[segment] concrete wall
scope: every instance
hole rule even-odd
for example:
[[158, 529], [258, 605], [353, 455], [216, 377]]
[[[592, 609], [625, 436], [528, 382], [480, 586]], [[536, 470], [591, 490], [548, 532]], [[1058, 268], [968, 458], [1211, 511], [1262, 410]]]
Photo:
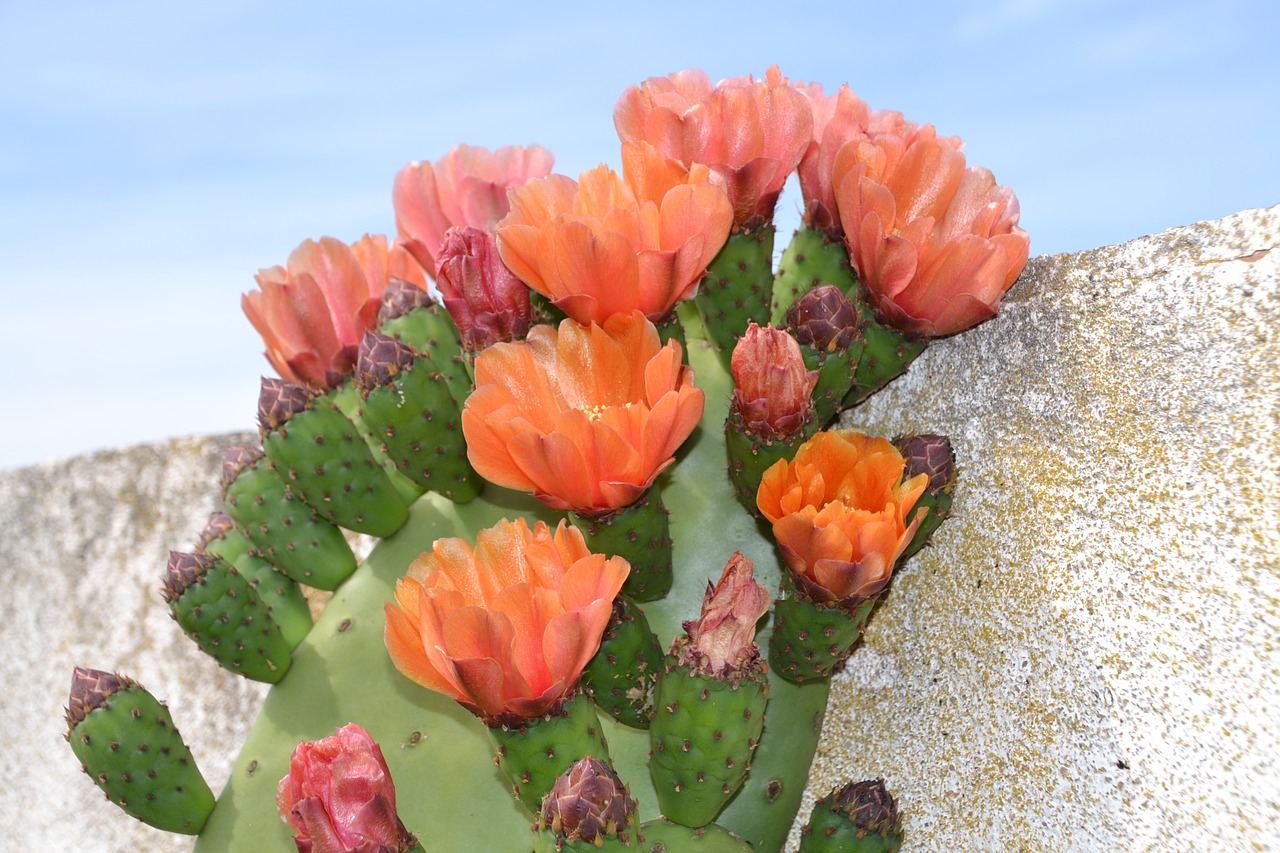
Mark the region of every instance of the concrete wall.
[[[861, 410], [852, 423], [883, 434], [933, 431], [951, 434], [962, 468], [954, 515], [927, 550], [896, 581], [846, 672], [839, 676], [814, 776], [815, 795], [848, 778], [884, 776], [906, 814], [909, 850], [1280, 849], [1280, 431], [1280, 208], [1238, 214], [1094, 252], [1034, 259], [993, 323], [931, 347], [905, 376]], [[222, 436], [115, 451], [0, 474], [0, 561], [4, 566], [1, 676], [12, 686], [0, 712], [16, 772], [0, 775], [0, 823], [33, 849], [184, 850], [190, 844], [119, 817], [80, 773], [62, 739], [61, 715], [73, 664], [126, 670], [169, 703], [215, 791], [224, 781], [263, 692], [193, 652], [160, 603], [158, 589], [168, 549], [192, 545], [215, 501]]]

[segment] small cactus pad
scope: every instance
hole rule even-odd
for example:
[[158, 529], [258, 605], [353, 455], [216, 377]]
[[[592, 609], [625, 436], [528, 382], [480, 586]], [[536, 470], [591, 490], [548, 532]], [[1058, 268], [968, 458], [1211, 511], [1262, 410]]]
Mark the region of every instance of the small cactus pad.
[[621, 593], [637, 601], [646, 602], [664, 598], [672, 587], [672, 542], [669, 532], [668, 512], [661, 502], [659, 489], [656, 482], [633, 504], [602, 516], [572, 515], [572, 522], [582, 533], [591, 552], [626, 558], [631, 566], [631, 571]]
[[842, 240], [832, 240], [821, 231], [805, 226], [795, 232], [781, 259], [773, 290], [772, 323], [780, 324], [790, 308], [805, 293], [821, 284], [833, 285], [846, 294], [856, 293], [857, 277], [851, 265], [847, 248]]
[[769, 646], [769, 661], [772, 672], [796, 684], [829, 678], [847, 658], [860, 638], [866, 621], [878, 600], [876, 596], [847, 606], [842, 604], [820, 605], [803, 598], [789, 597], [775, 602], [773, 630]]
[[733, 233], [710, 264], [694, 299], [702, 316], [708, 337], [717, 348], [726, 367], [736, 343], [752, 320], [761, 326], [769, 323], [773, 285], [772, 256], [775, 231], [771, 224], [758, 229]]
[[383, 294], [378, 320], [380, 332], [410, 346], [417, 352], [428, 355], [443, 375], [453, 397], [460, 408], [472, 389], [472, 381], [462, 349], [458, 330], [446, 311], [425, 292], [411, 283], [392, 278]]
[[899, 853], [903, 840], [901, 820], [895, 799], [887, 790], [882, 779], [847, 783], [816, 803], [809, 822], [801, 831], [800, 853]]
[[259, 417], [264, 451], [280, 477], [295, 489], [301, 498], [331, 523], [372, 536], [388, 537], [407, 521], [407, 504], [372, 455], [355, 425], [326, 394], [299, 400], [298, 387], [281, 380], [265, 378], [259, 400]]
[[295, 581], [326, 590], [333, 590], [356, 569], [356, 559], [341, 531], [298, 498], [294, 491], [279, 478], [259, 449], [232, 446], [224, 453], [223, 468], [224, 506], [228, 514], [256, 547], [259, 553]]
[[290, 646], [273, 620], [269, 609], [247, 579], [226, 561], [206, 554], [170, 552], [163, 590], [164, 598], [169, 604], [172, 616], [201, 649], [229, 671], [257, 681], [275, 683], [283, 677], [291, 662]]
[[192, 835], [199, 833], [214, 806], [214, 797], [170, 717], [168, 709], [139, 684], [126, 676], [77, 667], [74, 671], [66, 718], [68, 725], [67, 738], [84, 771], [96, 782], [110, 800], [138, 819], [158, 829]]
[[722, 827], [712, 824], [697, 828], [692, 828], [661, 818], [643, 823], [640, 828], [641, 841], [637, 849], [643, 853], [709, 853], [751, 853], [754, 849], [750, 844]]
[[764, 724], [767, 690], [762, 677], [725, 680], [693, 674], [688, 667], [676, 663], [671, 655], [655, 689], [655, 714], [650, 727], [652, 754], [651, 773], [658, 802], [664, 816], [685, 826], [698, 827], [712, 823], [745, 779]]
[[531, 812], [537, 813], [541, 806], [543, 797], [550, 791], [557, 777], [578, 759], [593, 755], [607, 761], [608, 750], [594, 706], [585, 692], [579, 692], [558, 710], [518, 726], [492, 725], [488, 731], [497, 749], [497, 763], [513, 786], [513, 791]]
[[620, 596], [614, 600], [612, 616], [602, 638], [599, 650], [584, 670], [583, 685], [591, 694], [598, 707], [620, 722], [636, 728], [647, 729], [652, 715], [653, 688], [664, 657], [661, 648], [646, 619], [643, 609]]

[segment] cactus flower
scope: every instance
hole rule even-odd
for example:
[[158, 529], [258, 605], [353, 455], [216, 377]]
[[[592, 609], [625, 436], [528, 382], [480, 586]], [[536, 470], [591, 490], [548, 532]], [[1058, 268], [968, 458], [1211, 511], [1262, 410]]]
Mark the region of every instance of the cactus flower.
[[940, 337], [962, 331], [994, 315], [1001, 298], [1018, 277], [1029, 255], [1029, 237], [1018, 225], [1019, 205], [1011, 189], [997, 185], [991, 171], [967, 166], [957, 139], [939, 138], [932, 126], [915, 127], [907, 124], [894, 131], [860, 133], [840, 148], [832, 170], [838, 210], [853, 266], [865, 287], [879, 320], [907, 335], [919, 337]]
[[559, 174], [533, 181], [511, 191], [511, 212], [497, 227], [501, 256], [512, 272], [580, 323], [604, 323], [611, 315], [639, 310], [655, 323], [665, 318], [680, 299], [692, 296], [702, 275], [729, 235], [733, 211], [722, 187], [705, 165], [686, 168], [643, 143], [623, 146], [623, 177], [602, 165], [582, 173], [578, 182]]
[[404, 853], [416, 847], [417, 841], [397, 816], [395, 787], [381, 749], [364, 729], [353, 722], [336, 730], [335, 735], [317, 741], [300, 743], [293, 753], [288, 774], [280, 780], [277, 791], [277, 808], [281, 817], [295, 832], [295, 843], [300, 853]]
[[497, 485], [529, 492], [552, 508], [602, 514], [634, 503], [673, 460], [673, 453], [695, 428], [703, 412], [704, 393], [693, 385], [693, 370], [682, 363], [682, 349], [676, 340], [663, 345], [653, 325], [639, 311], [612, 316], [602, 326], [563, 321], [558, 328], [535, 325], [526, 341], [493, 345], [476, 356], [475, 368], [476, 389], [467, 400], [461, 418], [470, 460], [477, 473]]
[[478, 532], [475, 546], [460, 538], [442, 538], [410, 565], [407, 575], [397, 582], [394, 603], [386, 603], [385, 642], [395, 667], [413, 682], [451, 697], [490, 723], [512, 725], [547, 714], [575, 690], [585, 666], [595, 653], [612, 611], [612, 601], [630, 572], [626, 560], [590, 553], [579, 531], [561, 522], [553, 532], [540, 520], [532, 528], [520, 517]]
[[759, 659], [759, 649], [754, 640], [757, 621], [769, 610], [771, 599], [766, 589], [753, 579], [753, 565], [750, 559], [736, 551], [726, 565], [718, 582], [708, 583], [699, 617], [695, 620], [683, 622], [683, 626], [688, 635], [688, 644], [681, 649], [682, 662], [688, 664], [694, 672], [722, 679], [749, 668]]
[[435, 163], [411, 162], [397, 174], [393, 187], [393, 204], [400, 243], [413, 255], [428, 275], [434, 277], [438, 267], [440, 246], [449, 228], [470, 226], [491, 232], [509, 209], [507, 190], [531, 180], [549, 175], [555, 158], [542, 146], [504, 146], [493, 151], [471, 145], [458, 145]]
[[894, 564], [913, 537], [919, 521], [905, 522], [930, 479], [923, 473], [904, 481], [905, 459], [889, 441], [842, 429], [819, 433], [800, 447], [792, 461], [781, 460], [764, 473], [757, 496], [757, 507], [773, 527], [774, 536], [800, 590], [817, 602], [838, 602], [871, 597], [888, 583]]
[[735, 385], [731, 408], [739, 416], [745, 431], [766, 438], [794, 435], [812, 416], [810, 398], [819, 376], [819, 371], [807, 369], [796, 339], [786, 331], [769, 326], [761, 327], [752, 322], [732, 352], [731, 369]]
[[442, 301], [459, 331], [464, 348], [476, 352], [494, 343], [523, 339], [528, 332], [531, 312], [529, 288], [506, 267], [499, 255], [496, 238], [491, 232], [469, 226], [448, 229], [440, 245], [435, 277]]
[[266, 357], [282, 378], [320, 390], [332, 389], [352, 371], [361, 337], [376, 324], [381, 297], [392, 275], [425, 286], [425, 279], [413, 259], [398, 247], [388, 248], [385, 236], [367, 235], [350, 246], [331, 237], [305, 241], [292, 252], [286, 266], [260, 270], [256, 276], [259, 290], [242, 295], [242, 309], [266, 343]]
[[713, 87], [706, 74], [696, 69], [650, 79], [623, 92], [615, 107], [614, 124], [623, 143], [650, 142], [667, 157], [689, 166], [696, 163], [705, 164], [725, 180], [734, 211], [734, 229], [753, 230], [771, 222], [776, 202], [788, 176], [796, 169], [813, 136], [813, 119], [810, 104], [774, 67], [769, 68], [763, 81], [748, 77], [728, 79]]

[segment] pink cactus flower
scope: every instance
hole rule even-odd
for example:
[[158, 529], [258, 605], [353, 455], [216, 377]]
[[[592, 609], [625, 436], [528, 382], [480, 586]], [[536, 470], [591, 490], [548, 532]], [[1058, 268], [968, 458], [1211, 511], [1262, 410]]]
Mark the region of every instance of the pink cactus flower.
[[531, 179], [550, 174], [554, 159], [551, 153], [540, 146], [505, 146], [493, 151], [475, 146], [459, 145], [435, 163], [411, 162], [396, 175], [393, 187], [393, 203], [400, 242], [409, 250], [429, 276], [436, 276], [440, 246], [449, 228], [469, 226], [491, 232], [509, 209], [507, 190]]
[[819, 371], [810, 371], [806, 366], [797, 340], [786, 331], [769, 326], [759, 327], [752, 321], [734, 349], [731, 358], [731, 371], [735, 384], [731, 409], [741, 420], [746, 432], [766, 438], [793, 436], [812, 415], [811, 395], [819, 377]]
[[405, 827], [397, 815], [395, 787], [381, 750], [368, 733], [357, 724], [349, 723], [332, 736], [317, 741], [300, 743], [293, 754], [288, 775], [281, 779], [277, 792], [277, 809], [282, 818], [295, 832], [295, 843], [300, 853], [405, 853], [417, 846], [416, 838]]
[[530, 288], [512, 273], [501, 260], [495, 234], [474, 227], [448, 229], [440, 246], [436, 276], [436, 282], [444, 305], [459, 330], [465, 349], [478, 351], [494, 343], [524, 339], [529, 329], [531, 319]]

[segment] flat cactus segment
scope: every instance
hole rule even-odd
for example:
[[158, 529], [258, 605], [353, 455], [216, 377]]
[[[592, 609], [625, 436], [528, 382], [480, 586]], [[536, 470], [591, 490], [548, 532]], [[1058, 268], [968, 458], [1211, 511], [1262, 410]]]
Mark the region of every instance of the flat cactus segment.
[[397, 339], [428, 355], [445, 377], [446, 383], [460, 408], [474, 387], [466, 356], [462, 352], [460, 338], [456, 326], [442, 306], [434, 303], [426, 307], [415, 308], [399, 316], [384, 320], [378, 329], [381, 333]]
[[[289, 675], [271, 689], [209, 822], [197, 843], [197, 851], [295, 852], [289, 831], [274, 810], [275, 788], [298, 741], [329, 736], [336, 727], [357, 721], [380, 743], [400, 791], [399, 814], [428, 850], [528, 853], [534, 840], [528, 812], [511, 797], [508, 784], [493, 762], [493, 750], [483, 723], [449, 699], [415, 685], [396, 672], [383, 645], [383, 607], [410, 563], [440, 536], [473, 536], [503, 518], [543, 519], [554, 526], [560, 517], [528, 495], [490, 486], [476, 500], [458, 506], [433, 493], [422, 496], [411, 508], [409, 522], [395, 535], [383, 541], [335, 595], [295, 654]], [[725, 468], [723, 429], [731, 388], [729, 376], [710, 347], [691, 333], [688, 358], [708, 399], [702, 422], [677, 454], [677, 463], [660, 478], [674, 541], [674, 590], [666, 599], [643, 606], [660, 644], [668, 645], [686, 619], [696, 618], [707, 581], [716, 579], [735, 548], [754, 561], [758, 582], [775, 589], [779, 580], [776, 548], [759, 525], [736, 503]], [[777, 678], [770, 683], [771, 709], [746, 782], [719, 822], [744, 838], [772, 841], [772, 847], [755, 845], [763, 853], [779, 852], [800, 799], [827, 694], [826, 683], [797, 687]], [[648, 770], [649, 733], [601, 718], [613, 765], [639, 802], [639, 820], [657, 818], [658, 809]], [[764, 646], [767, 626], [756, 637]]]
[[832, 284], [852, 298], [856, 297], [857, 276], [851, 266], [847, 249], [843, 241], [830, 239], [820, 231], [805, 226], [796, 231], [782, 256], [774, 283], [771, 323], [781, 325], [790, 306], [803, 294], [819, 284]]
[[759, 486], [765, 472], [780, 460], [791, 460], [799, 446], [816, 432], [819, 425], [814, 420], [790, 437], [771, 439], [763, 438], [746, 432], [740, 419], [731, 413], [724, 426], [729, 478], [733, 482], [735, 496], [744, 508], [754, 516], [758, 514], [756, 499]]
[[754, 849], [751, 845], [722, 827], [712, 824], [696, 829], [688, 827], [660, 818], [643, 823], [640, 828], [642, 840], [636, 847], [642, 853], [736, 853], [751, 853]]
[[214, 797], [171, 718], [167, 708], [143, 687], [125, 678], [122, 688], [114, 691], [70, 728], [67, 740], [86, 773], [98, 784], [108, 798], [131, 815], [156, 828], [172, 832], [193, 835], [200, 832], [214, 806]]
[[820, 606], [808, 601], [791, 598], [775, 601], [774, 626], [770, 642], [769, 662], [772, 671], [791, 682], [801, 684], [830, 677], [837, 666], [846, 660], [860, 638], [866, 621], [878, 600], [878, 596], [860, 602], [855, 608], [847, 609], [840, 606]]
[[584, 671], [583, 683], [601, 709], [618, 721], [635, 728], [647, 729], [652, 715], [652, 692], [664, 655], [648, 623], [643, 609], [620, 596], [614, 602], [613, 614], [602, 638], [600, 649]]
[[800, 853], [898, 853], [903, 843], [902, 823], [895, 800], [885, 787], [882, 779], [847, 783], [816, 802], [808, 823], [801, 831]]
[[664, 598], [672, 587], [672, 542], [669, 525], [669, 513], [661, 501], [659, 487], [655, 483], [634, 503], [601, 517], [587, 517], [576, 513], [572, 515], [573, 523], [582, 533], [591, 552], [625, 557], [632, 566], [622, 592], [636, 601], [646, 602]]
[[333, 590], [356, 569], [356, 559], [341, 531], [306, 504], [280, 479], [265, 458], [251, 463], [225, 484], [224, 505], [227, 513], [264, 556], [294, 581], [325, 590]]
[[253, 680], [270, 683], [279, 682], [291, 664], [290, 646], [283, 636], [269, 609], [247, 579], [231, 564], [217, 557], [173, 552], [170, 557], [164, 591], [172, 616], [201, 649], [229, 671]]
[[332, 523], [354, 531], [385, 537], [399, 529], [408, 517], [405, 502], [374, 457], [354, 424], [326, 394], [314, 398], [309, 408], [291, 415], [285, 423], [264, 430], [263, 449], [282, 479], [295, 488], [302, 499]]
[[702, 316], [708, 337], [719, 349], [723, 363], [727, 368], [734, 346], [752, 320], [762, 326], [768, 324], [771, 311], [773, 283], [772, 258], [775, 230], [771, 224], [759, 229], [731, 234], [724, 246], [712, 261], [695, 297], [695, 301]]
[[910, 363], [922, 352], [927, 344], [925, 340], [912, 340], [891, 328], [880, 324], [864, 298], [860, 297], [854, 299], [863, 320], [862, 328], [863, 352], [854, 373], [854, 384], [843, 400], [844, 408], [850, 408], [863, 401], [890, 381], [905, 372]]
[[[231, 563], [259, 595], [290, 649], [295, 648], [312, 628], [312, 619], [309, 606], [298, 585], [255, 551], [252, 544], [243, 532], [229, 525], [202, 545], [203, 552]], [[222, 515], [228, 522], [230, 517]]]
[[550, 791], [558, 776], [580, 758], [595, 757], [608, 762], [608, 749], [592, 700], [581, 692], [565, 704], [564, 708], [514, 729], [503, 726], [490, 728], [489, 733], [497, 748], [497, 763], [512, 785], [513, 792], [534, 815], [538, 813], [544, 796]]
[[710, 824], [741, 785], [750, 767], [751, 757], [762, 732], [765, 715], [766, 695], [765, 684], [746, 678], [739, 681], [724, 681], [696, 674], [671, 660], [659, 678], [654, 697], [655, 715], [650, 727], [653, 760], [650, 766], [655, 791], [664, 817], [692, 828]]

